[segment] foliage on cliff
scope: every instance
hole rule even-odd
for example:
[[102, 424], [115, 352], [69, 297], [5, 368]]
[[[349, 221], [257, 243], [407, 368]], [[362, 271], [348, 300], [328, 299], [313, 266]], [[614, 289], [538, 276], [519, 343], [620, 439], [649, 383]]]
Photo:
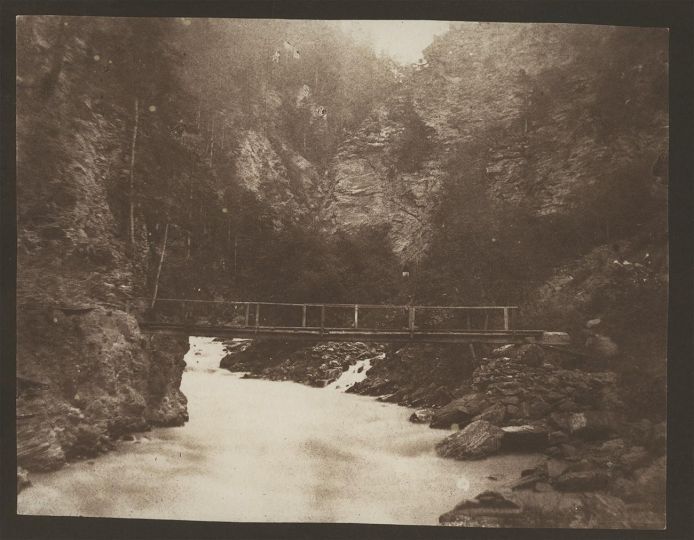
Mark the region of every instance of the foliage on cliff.
[[[520, 303], [526, 325], [571, 331], [576, 346], [586, 345], [590, 354], [606, 355], [632, 373], [636, 365], [644, 372], [634, 378], [644, 382], [664, 373], [667, 279], [667, 161], [668, 157], [667, 84], [667, 34], [666, 30], [562, 25], [498, 25], [462, 23], [435, 41], [425, 52], [427, 67], [415, 73], [412, 84], [422, 117], [450, 148], [437, 204], [431, 207], [431, 242], [415, 273], [416, 293], [421, 299], [465, 303]], [[614, 340], [618, 348], [598, 346]], [[585, 327], [588, 320], [596, 321], [592, 330]]]
[[[420, 276], [422, 283], [440, 282], [438, 292], [430, 286], [426, 296], [447, 293], [448, 299], [501, 299], [521, 282], [546, 280], [555, 269], [603, 244], [617, 245], [645, 229], [650, 232], [653, 249], [663, 251], [667, 217], [664, 190], [667, 174], [661, 163], [667, 160], [667, 33], [659, 30], [560, 25], [512, 25], [464, 24], [440, 38], [426, 52], [428, 67], [414, 77], [425, 119], [437, 120], [432, 116], [449, 105], [446, 121], [456, 132], [446, 168], [441, 199], [433, 214], [434, 237]], [[448, 285], [453, 281], [471, 284], [455, 293]], [[499, 282], [508, 282], [509, 287], [499, 287]]]

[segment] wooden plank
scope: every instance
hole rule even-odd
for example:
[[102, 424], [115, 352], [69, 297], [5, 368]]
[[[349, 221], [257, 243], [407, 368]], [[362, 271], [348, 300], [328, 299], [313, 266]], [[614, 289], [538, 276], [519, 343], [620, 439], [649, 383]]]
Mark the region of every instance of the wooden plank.
[[143, 325], [143, 331], [154, 333], [215, 336], [222, 337], [228, 337], [252, 338], [256, 336], [280, 339], [315, 340], [332, 341], [371, 341], [392, 342], [455, 343], [489, 343], [500, 344], [512, 342], [520, 343], [525, 342], [530, 337], [537, 338], [541, 335], [542, 331], [480, 332], [451, 333], [437, 332], [415, 332], [413, 336], [409, 331], [387, 332], [382, 331], [372, 332], [338, 329], [334, 331], [327, 329], [322, 335], [319, 328], [311, 329], [298, 327], [294, 332], [289, 332], [285, 329], [274, 329], [266, 327], [254, 328], [202, 326], [193, 327], [184, 325], [159, 324], [157, 325]]

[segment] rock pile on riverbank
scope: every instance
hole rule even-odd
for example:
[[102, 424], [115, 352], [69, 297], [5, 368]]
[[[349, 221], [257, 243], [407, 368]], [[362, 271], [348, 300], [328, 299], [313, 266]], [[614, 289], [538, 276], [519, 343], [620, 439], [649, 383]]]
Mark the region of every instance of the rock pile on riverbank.
[[234, 372], [247, 372], [246, 377], [274, 380], [288, 380], [319, 387], [326, 386], [340, 377], [349, 367], [358, 361], [376, 356], [382, 353], [382, 346], [358, 342], [350, 343], [327, 342], [308, 346], [304, 343], [259, 341], [247, 348], [237, 348], [230, 350], [220, 363], [220, 367]]
[[[610, 372], [588, 372], [557, 367], [536, 344], [500, 349], [498, 357], [483, 360], [483, 364], [473, 373], [471, 391], [436, 410], [421, 410], [413, 414], [411, 421], [429, 418], [433, 428], [452, 428], [457, 430], [436, 445], [439, 456], [462, 460], [479, 459], [501, 452], [543, 452], [548, 460], [535, 469], [521, 472], [517, 480], [505, 488], [514, 492], [516, 497], [500, 511], [498, 505], [476, 500], [463, 502], [452, 511], [441, 516], [441, 523], [474, 526], [547, 526], [548, 519], [557, 526], [594, 527], [642, 526], [654, 529], [664, 524], [666, 423], [654, 424], [647, 420], [628, 421], [616, 388], [617, 376]], [[571, 498], [575, 508], [555, 508], [545, 494], [554, 492], [581, 494]], [[515, 509], [523, 507], [522, 516]]]
[[469, 391], [469, 380], [475, 367], [474, 361], [467, 345], [426, 345], [388, 346], [385, 358], [374, 363], [366, 379], [352, 386], [348, 392], [366, 395], [378, 396], [380, 400], [412, 407], [434, 407], [441, 406]]

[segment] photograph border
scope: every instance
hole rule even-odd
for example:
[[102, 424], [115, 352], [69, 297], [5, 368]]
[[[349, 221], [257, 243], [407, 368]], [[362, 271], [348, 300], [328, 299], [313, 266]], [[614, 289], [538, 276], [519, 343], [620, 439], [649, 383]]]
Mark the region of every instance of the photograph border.
[[129, 519], [16, 516], [16, 495], [15, 370], [16, 336], [15, 305], [16, 274], [15, 97], [15, 16], [20, 15], [52, 15], [320, 19], [413, 19], [506, 22], [546, 22], [670, 28], [669, 101], [670, 112], [669, 241], [667, 530], [661, 531], [584, 529], [562, 529], [564, 538], [692, 538], [694, 479], [692, 473], [692, 394], [694, 267], [692, 253], [692, 221], [694, 142], [694, 1], [614, 0], [554, 0], [396, 1], [199, 1], [184, 0], [140, 1], [118, 0], [114, 1], [8, 0], [0, 3], [2, 54], [2, 160], [0, 164], [0, 187], [2, 238], [2, 286], [0, 293], [2, 332], [1, 393], [2, 487], [0, 537], [5, 538], [282, 538], [557, 538], [556, 529], [493, 529], [384, 525], [301, 523], [235, 523]]

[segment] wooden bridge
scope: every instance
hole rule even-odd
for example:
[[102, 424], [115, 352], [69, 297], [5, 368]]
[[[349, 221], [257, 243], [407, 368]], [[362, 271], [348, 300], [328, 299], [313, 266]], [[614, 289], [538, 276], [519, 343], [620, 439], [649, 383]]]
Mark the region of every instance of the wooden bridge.
[[429, 306], [362, 304], [336, 304], [249, 302], [245, 301], [233, 302], [164, 298], [158, 298], [149, 309], [140, 310], [138, 316], [141, 330], [146, 333], [175, 334], [232, 338], [269, 338], [290, 340], [441, 343], [478, 343], [501, 344], [552, 341], [556, 343], [557, 333], [548, 333], [541, 330], [522, 330], [514, 328], [518, 306]]

